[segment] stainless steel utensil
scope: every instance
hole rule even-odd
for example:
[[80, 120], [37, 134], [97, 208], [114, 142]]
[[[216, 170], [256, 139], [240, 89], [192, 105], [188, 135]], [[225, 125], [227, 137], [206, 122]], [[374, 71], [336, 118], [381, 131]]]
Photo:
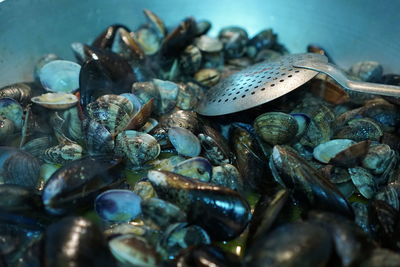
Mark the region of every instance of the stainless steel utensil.
[[314, 77], [318, 72], [311, 70], [294, 68], [293, 66], [300, 62], [316, 62], [327, 63], [327, 57], [317, 54], [306, 53], [304, 54], [295, 54], [284, 56], [275, 62], [262, 62], [249, 67], [230, 76], [219, 83], [215, 86], [209, 89], [205, 97], [198, 107], [197, 112], [202, 115], [213, 116], [228, 114], [252, 108], [277, 98], [299, 87]]
[[279, 97], [299, 87], [314, 77], [319, 72], [325, 73], [335, 80], [346, 89], [366, 93], [400, 97], [400, 87], [388, 85], [349, 80], [344, 73], [336, 66], [327, 62], [327, 58], [323, 55], [306, 53], [307, 54], [293, 54], [282, 57], [279, 61], [273, 62], [263, 62], [252, 66], [234, 74], [224, 80], [212, 88], [208, 91], [205, 98], [197, 108], [197, 112], [206, 116], [214, 116], [232, 113], [244, 110], [266, 103]]
[[297, 68], [312, 70], [326, 74], [332, 78], [342, 86], [346, 89], [360, 92], [365, 93], [382, 95], [389, 96], [400, 97], [400, 87], [382, 84], [373, 83], [356, 81], [350, 80], [338, 67], [334, 65], [329, 63], [310, 61], [299, 61], [301, 62], [296, 62], [293, 66]]

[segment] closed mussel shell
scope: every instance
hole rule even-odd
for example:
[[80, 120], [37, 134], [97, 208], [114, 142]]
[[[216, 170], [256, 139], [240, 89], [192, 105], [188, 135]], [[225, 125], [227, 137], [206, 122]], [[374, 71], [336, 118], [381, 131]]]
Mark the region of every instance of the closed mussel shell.
[[115, 266], [115, 261], [109, 250], [105, 239], [102, 233], [95, 224], [81, 217], [66, 217], [51, 225], [46, 229], [43, 256], [45, 266]]
[[48, 212], [54, 214], [62, 214], [68, 211], [72, 210], [76, 211], [82, 208], [86, 208], [94, 199], [100, 190], [110, 186], [120, 180], [120, 174], [118, 168], [114, 168], [121, 162], [110, 157], [97, 156], [93, 157], [89, 156], [69, 162], [56, 171], [49, 179], [45, 185], [42, 196], [42, 200], [45, 207]]
[[265, 113], [257, 117], [254, 122], [254, 127], [258, 135], [266, 142], [272, 145], [280, 144], [284, 144], [289, 142], [296, 136], [298, 129], [298, 125], [296, 119], [291, 115], [280, 112], [268, 112], [270, 113]]
[[299, 156], [291, 149], [281, 146], [275, 146], [270, 160], [270, 167], [275, 178], [281, 185], [289, 189], [293, 189], [295, 198], [314, 207], [336, 212], [353, 219], [354, 215], [350, 205], [346, 199], [338, 190], [335, 185], [334, 185], [317, 170], [313, 167], [304, 159]]
[[231, 137], [233, 150], [236, 156], [236, 165], [242, 177], [244, 185], [244, 189], [250, 188], [257, 192], [264, 193], [269, 191], [276, 185], [268, 167], [268, 159], [264, 154], [257, 140], [254, 130], [251, 125], [241, 124], [237, 124], [232, 127]]
[[103, 220], [115, 222], [126, 222], [135, 219], [141, 212], [141, 198], [135, 193], [129, 190], [117, 189], [106, 191], [97, 196], [94, 206], [97, 213]]
[[207, 87], [211, 87], [215, 85], [219, 82], [221, 75], [220, 77], [220, 73], [217, 69], [211, 68], [203, 68], [205, 69], [201, 69], [194, 74], [194, 79], [201, 85]]
[[257, 267], [262, 266], [324, 266], [328, 261], [330, 257], [332, 247], [331, 242], [332, 242], [328, 232], [320, 226], [314, 224], [302, 222], [286, 224], [280, 226], [270, 233], [265, 234], [253, 245], [251, 250], [247, 250], [244, 260], [245, 265]]
[[35, 188], [38, 182], [40, 165], [39, 160], [28, 153], [18, 149], [12, 147], [8, 147], [2, 146], [0, 149], [0, 177], [4, 184], [12, 184], [17, 185], [26, 186], [30, 188]]
[[364, 254], [369, 252], [374, 246], [372, 242], [364, 232], [353, 222], [339, 215], [332, 213], [316, 211], [309, 212], [309, 219], [325, 228], [330, 234], [334, 243], [336, 251], [340, 258], [343, 266], [352, 266], [364, 259]]
[[40, 196], [33, 190], [31, 188], [20, 185], [2, 184], [0, 187], [0, 210], [5, 211], [9, 211], [13, 212], [34, 210], [41, 206]]
[[230, 240], [236, 237], [243, 231], [250, 219], [250, 207], [246, 200], [233, 190], [223, 187], [212, 185], [194, 180], [180, 175], [165, 171], [149, 171], [148, 177], [159, 197], [176, 205], [187, 213], [189, 223], [193, 222], [202, 227], [206, 230], [212, 239], [219, 240]]
[[271, 197], [264, 195], [260, 197], [254, 209], [253, 215], [251, 220], [249, 224], [249, 230], [246, 242], [246, 248], [251, 249], [252, 244], [256, 241], [263, 235], [267, 232], [270, 231], [274, 223], [284, 206], [288, 201], [289, 196], [289, 192], [285, 189], [280, 190]]

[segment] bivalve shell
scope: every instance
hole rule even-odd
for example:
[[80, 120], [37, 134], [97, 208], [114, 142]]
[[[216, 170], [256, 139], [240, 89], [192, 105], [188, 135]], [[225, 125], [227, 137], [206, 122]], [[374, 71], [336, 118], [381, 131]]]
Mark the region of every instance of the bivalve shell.
[[126, 158], [132, 166], [134, 168], [142, 166], [146, 162], [153, 159], [157, 158], [161, 151], [160, 146], [157, 141], [154, 137], [148, 134], [131, 130], [120, 133], [116, 138], [115, 143], [115, 153], [120, 156]]
[[62, 60], [53, 60], [46, 64], [40, 69], [39, 74], [40, 81], [43, 87], [47, 90], [53, 92], [61, 92], [70, 93], [74, 91], [79, 88], [79, 75], [81, 67], [79, 64], [70, 61]]
[[357, 142], [355, 142], [349, 139], [335, 139], [321, 144], [314, 148], [314, 153], [313, 151], [314, 158], [323, 163], [329, 163], [332, 158], [333, 158], [339, 153]]
[[141, 212], [141, 198], [135, 193], [129, 190], [115, 189], [106, 191], [97, 196], [95, 203], [95, 209], [97, 213], [103, 220], [115, 222], [127, 222], [131, 220], [136, 218]]
[[200, 141], [198, 139], [193, 133], [188, 130], [184, 128], [178, 127], [171, 127], [168, 131], [169, 140], [175, 148], [179, 154], [186, 156], [193, 157], [195, 157], [199, 155], [201, 151]]
[[78, 99], [75, 95], [68, 93], [45, 93], [47, 94], [42, 94], [42, 95], [31, 98], [31, 101], [36, 104], [40, 105], [46, 108], [56, 110], [60, 110], [69, 108], [77, 104], [78, 100]]
[[296, 119], [292, 116], [288, 114], [280, 112], [269, 112], [261, 115], [256, 118], [254, 122], [254, 127], [258, 135], [266, 142], [273, 145], [280, 144], [284, 144], [290, 142], [296, 135], [298, 131], [298, 125]]

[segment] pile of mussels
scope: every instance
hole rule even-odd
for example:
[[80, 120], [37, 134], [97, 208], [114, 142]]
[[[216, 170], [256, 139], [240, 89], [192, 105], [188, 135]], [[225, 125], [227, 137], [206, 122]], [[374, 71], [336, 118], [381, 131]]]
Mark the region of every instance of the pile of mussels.
[[[78, 63], [64, 60], [53, 54], [45, 55], [34, 70], [35, 82], [13, 84], [0, 89], [0, 238], [0, 265], [21, 266], [341, 266], [400, 266], [400, 260], [400, 172], [399, 99], [345, 91], [325, 75], [319, 75], [296, 91], [264, 105], [232, 115], [209, 118], [200, 116], [194, 110], [206, 91], [224, 77], [260, 61], [273, 61], [288, 53], [270, 28], [250, 37], [241, 27], [227, 27], [220, 30], [217, 38], [208, 37], [211, 23], [187, 18], [174, 29], [167, 29], [161, 19], [149, 10], [144, 10], [147, 23], [132, 31], [123, 25], [111, 25], [90, 44], [75, 43], [71, 45]], [[354, 79], [400, 85], [400, 75], [384, 75], [378, 62], [359, 62], [347, 72]], [[309, 45], [308, 52], [325, 53], [323, 49]]]

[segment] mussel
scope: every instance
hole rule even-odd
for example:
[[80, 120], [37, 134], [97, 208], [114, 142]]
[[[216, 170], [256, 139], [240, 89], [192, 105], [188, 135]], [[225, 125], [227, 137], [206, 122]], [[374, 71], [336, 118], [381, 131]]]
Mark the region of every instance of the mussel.
[[230, 240], [236, 237], [243, 231], [250, 219], [250, 207], [246, 200], [233, 190], [197, 181], [180, 175], [165, 171], [155, 171], [153, 170], [148, 172], [148, 177], [155, 189], [159, 197], [175, 204], [187, 213], [188, 222], [192, 222], [204, 228], [209, 234], [212, 239], [219, 240]]

